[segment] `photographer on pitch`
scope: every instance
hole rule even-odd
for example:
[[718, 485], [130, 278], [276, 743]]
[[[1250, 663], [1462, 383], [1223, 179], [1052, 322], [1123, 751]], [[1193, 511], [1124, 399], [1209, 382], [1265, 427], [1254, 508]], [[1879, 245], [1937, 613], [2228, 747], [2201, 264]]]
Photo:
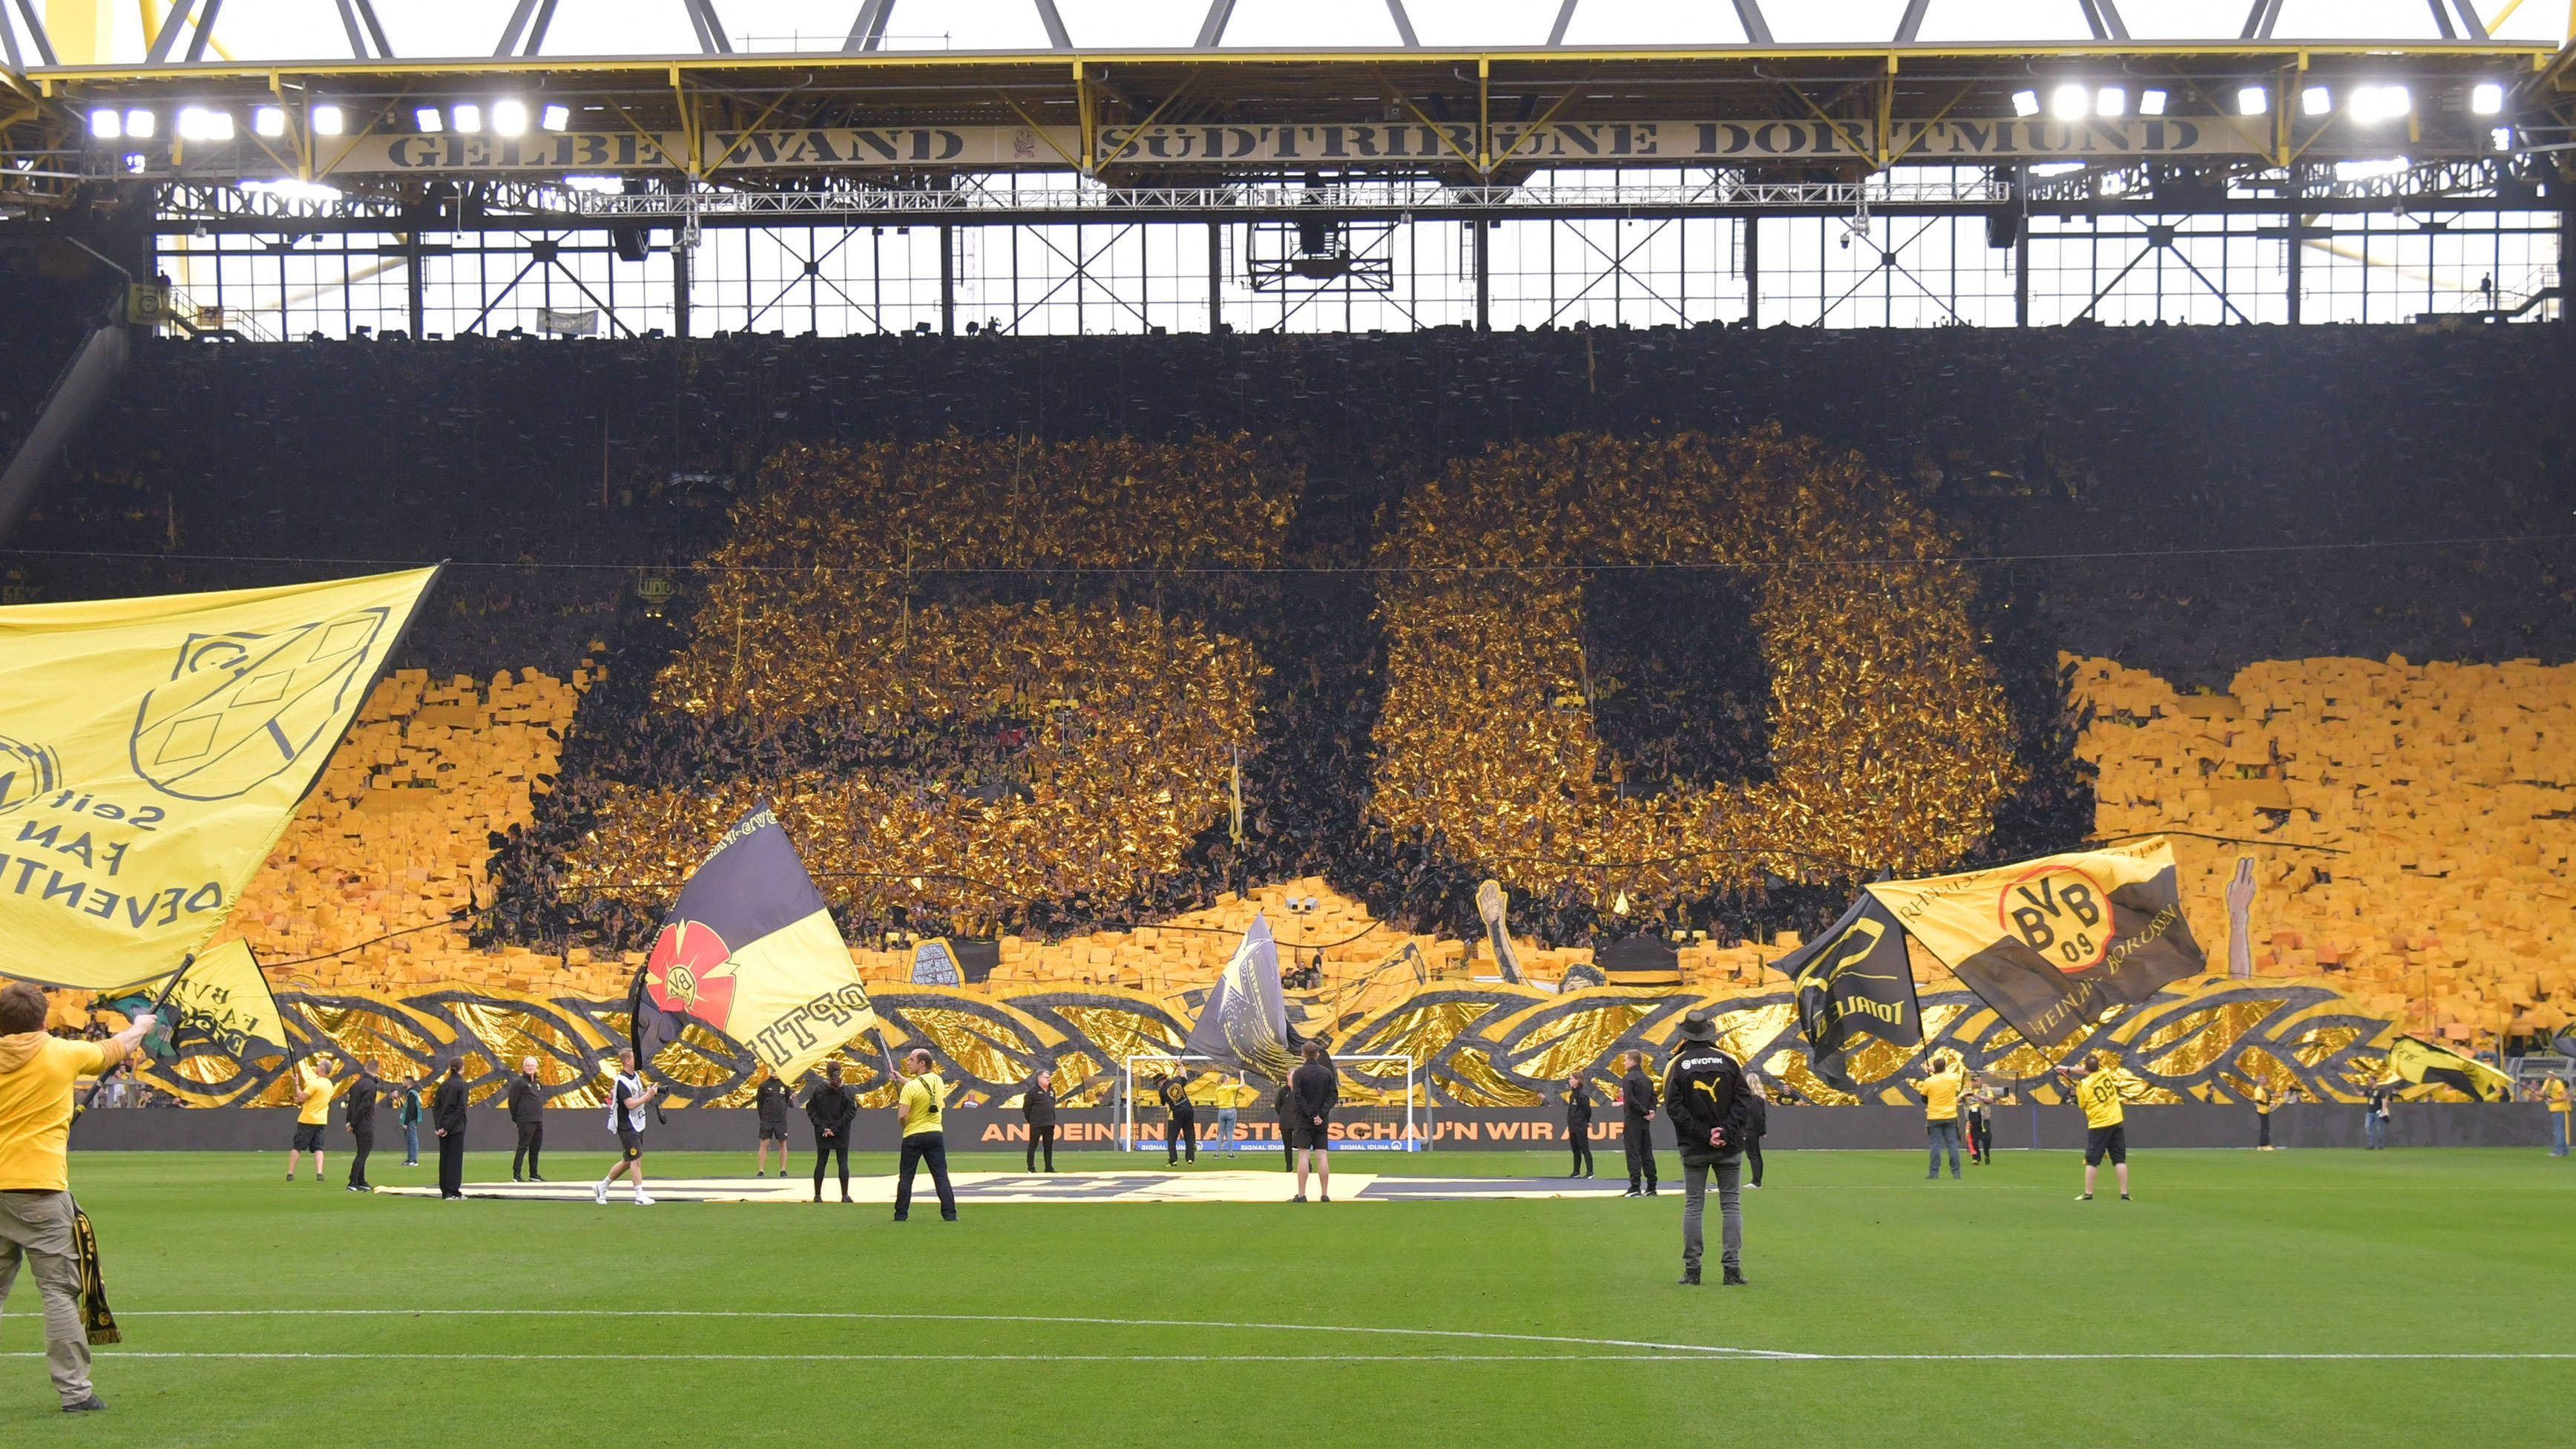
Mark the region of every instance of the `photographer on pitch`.
[[1673, 1123], [1685, 1175], [1685, 1205], [1683, 1217], [1683, 1286], [1700, 1286], [1703, 1251], [1704, 1195], [1712, 1168], [1717, 1176], [1721, 1210], [1721, 1256], [1724, 1286], [1745, 1285], [1741, 1267], [1741, 1225], [1740, 1194], [1744, 1146], [1750, 1141], [1751, 1093], [1739, 1062], [1717, 1045], [1713, 1016], [1703, 1010], [1689, 1013], [1679, 1027], [1680, 1040], [1665, 1072], [1661, 1105]]

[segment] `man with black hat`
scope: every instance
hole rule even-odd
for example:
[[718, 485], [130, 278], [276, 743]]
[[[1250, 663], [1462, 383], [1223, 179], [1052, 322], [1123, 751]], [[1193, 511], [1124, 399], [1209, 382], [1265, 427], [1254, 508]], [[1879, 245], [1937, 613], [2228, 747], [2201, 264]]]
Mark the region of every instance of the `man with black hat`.
[[1685, 1175], [1682, 1286], [1699, 1286], [1703, 1253], [1704, 1196], [1711, 1169], [1715, 1170], [1720, 1195], [1722, 1282], [1731, 1287], [1745, 1284], [1740, 1261], [1742, 1152], [1749, 1138], [1751, 1096], [1740, 1063], [1717, 1045], [1715, 1022], [1706, 1010], [1690, 1012], [1681, 1023], [1678, 1043], [1665, 1071], [1661, 1104], [1673, 1123]]

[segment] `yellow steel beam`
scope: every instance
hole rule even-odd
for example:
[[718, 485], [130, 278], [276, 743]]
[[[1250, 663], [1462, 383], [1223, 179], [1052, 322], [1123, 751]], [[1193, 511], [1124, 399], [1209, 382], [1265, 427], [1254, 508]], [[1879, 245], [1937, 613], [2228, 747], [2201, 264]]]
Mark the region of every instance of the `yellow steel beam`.
[[[1557, 50], [1534, 47], [1452, 51], [1366, 49], [1274, 52], [1145, 50], [1086, 52], [1070, 57], [1090, 71], [1121, 65], [1246, 70], [1301, 64], [1329, 70], [1398, 66], [1439, 69], [1452, 65], [1536, 64], [1743, 65], [1756, 62], [1809, 61], [1884, 71], [1891, 63], [1951, 60], [2219, 59], [2281, 63], [2300, 56], [2365, 57], [2387, 63], [2435, 59], [2545, 61], [2559, 48], [2546, 42], [2436, 41], [2359, 42], [2146, 42], [1876, 47], [1803, 46]], [[636, 57], [459, 58], [387, 61], [327, 59], [288, 62], [214, 63], [159, 68], [90, 63], [33, 68], [29, 74], [61, 82], [203, 84], [209, 81], [264, 78], [272, 71], [292, 78], [315, 77], [664, 73], [673, 68], [743, 73], [769, 70], [860, 74], [911, 71], [927, 74], [1001, 65], [1052, 68], [1069, 59], [1059, 51], [953, 51]]]
[[64, 66], [92, 65], [111, 62], [114, 31], [110, 0], [47, 0], [44, 23], [57, 57]]

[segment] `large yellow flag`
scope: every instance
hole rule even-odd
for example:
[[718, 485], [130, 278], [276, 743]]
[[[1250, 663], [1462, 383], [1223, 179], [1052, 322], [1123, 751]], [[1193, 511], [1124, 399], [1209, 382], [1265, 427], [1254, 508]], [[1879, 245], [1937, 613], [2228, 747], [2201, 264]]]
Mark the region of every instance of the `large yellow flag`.
[[2158, 836], [2127, 845], [2057, 855], [1996, 868], [1922, 880], [1873, 883], [1866, 890], [1910, 933], [2031, 1042], [2052, 1046], [2096, 1023], [2111, 1009], [2142, 1003], [2164, 985], [2203, 970], [2206, 961], [2180, 909], [2175, 861], [2169, 842]]
[[0, 925], [0, 976], [103, 991], [169, 975], [220, 926], [350, 723], [437, 570], [425, 569], [335, 582], [227, 592], [0, 608]]

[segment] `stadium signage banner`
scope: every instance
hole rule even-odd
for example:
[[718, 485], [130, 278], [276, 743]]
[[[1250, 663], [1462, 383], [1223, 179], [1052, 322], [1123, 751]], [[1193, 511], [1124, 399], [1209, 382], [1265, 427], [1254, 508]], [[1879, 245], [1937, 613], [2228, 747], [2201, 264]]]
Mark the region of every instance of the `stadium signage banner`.
[[[1974, 162], [2021, 159], [2264, 154], [2272, 140], [2265, 126], [2228, 117], [2159, 117], [2067, 123], [2041, 119], [1898, 121], [1882, 134], [1871, 121], [1582, 121], [1493, 127], [1489, 153], [1495, 166], [1718, 165], [1778, 160], [1843, 159]], [[1360, 123], [1108, 126], [1098, 132], [1093, 159], [1102, 168], [1186, 165], [1470, 167], [1480, 152], [1473, 123], [1364, 122]], [[972, 169], [1074, 169], [1084, 153], [1076, 128], [959, 126], [708, 131], [697, 141], [700, 173], [949, 167]], [[505, 136], [453, 134], [367, 136], [317, 159], [321, 175], [428, 173], [552, 174], [681, 171], [690, 146], [684, 134], [626, 131]], [[241, 175], [262, 169], [264, 148], [239, 144], [189, 147], [180, 169], [190, 174]]]
[[437, 571], [424, 569], [342, 581], [238, 591], [0, 608], [0, 797], [0, 976], [103, 991], [169, 976], [219, 928], [338, 744]]

